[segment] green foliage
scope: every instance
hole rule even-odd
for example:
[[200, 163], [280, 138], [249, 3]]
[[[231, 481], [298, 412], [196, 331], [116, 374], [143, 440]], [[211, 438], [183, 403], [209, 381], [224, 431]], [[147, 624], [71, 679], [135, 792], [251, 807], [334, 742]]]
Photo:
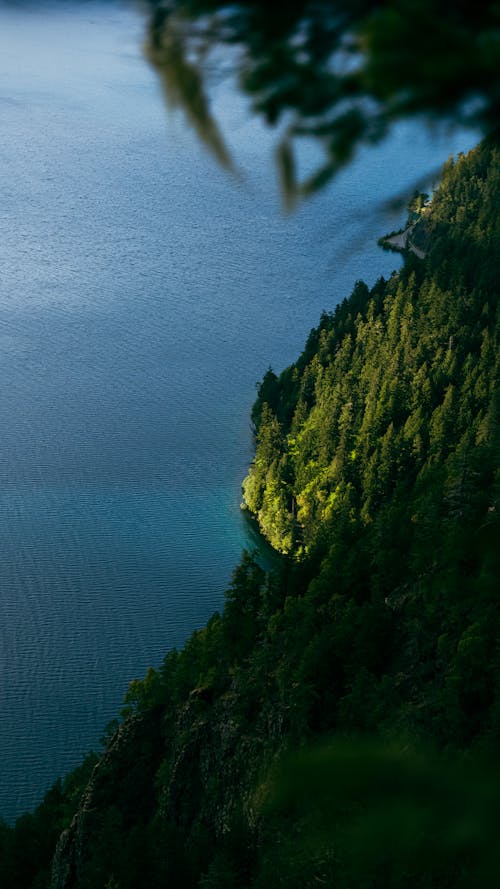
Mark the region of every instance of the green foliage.
[[[235, 3], [230, 0], [149, 0], [151, 11], [147, 50], [170, 104], [182, 107], [198, 134], [219, 161], [228, 166], [229, 158], [216, 122], [210, 112], [205, 83], [210, 80], [212, 52], [217, 60], [225, 49], [236, 68], [241, 89], [250, 97], [253, 110], [272, 125], [282, 124], [276, 157], [285, 199], [291, 205], [298, 197], [316, 192], [347, 162], [360, 144], [380, 140], [394, 121], [412, 115], [467, 124], [485, 134], [497, 132], [499, 116], [498, 75], [500, 66], [499, 31], [500, 15], [497, 2], [486, 2], [474, 5], [454, 0], [441, 0], [438, 15], [433, 0], [393, 0], [385, 5], [368, 0], [296, 0], [283, 6], [257, 0]], [[314, 138], [323, 150], [323, 160], [305, 180], [298, 179], [297, 146], [304, 137]]]
[[58, 780], [47, 793], [43, 801], [32, 814], [26, 814], [20, 817], [12, 828], [0, 821], [0, 887], [7, 889], [49, 889], [51, 863], [56, 843], [62, 830], [68, 826], [79, 802], [82, 793], [97, 761], [96, 754], [89, 754], [81, 765], [62, 781]]
[[351, 741], [324, 745], [285, 757], [259, 790], [259, 805], [264, 817], [283, 831], [285, 817], [301, 826], [300, 834], [294, 836], [293, 865], [314, 867], [312, 876], [320, 883], [325, 864], [330, 859], [329, 885], [341, 886], [353, 885], [378, 889], [405, 889], [439, 887], [496, 887], [500, 878], [500, 858], [495, 835], [500, 803], [500, 775], [478, 762], [444, 758], [428, 751], [425, 755], [371, 741]]

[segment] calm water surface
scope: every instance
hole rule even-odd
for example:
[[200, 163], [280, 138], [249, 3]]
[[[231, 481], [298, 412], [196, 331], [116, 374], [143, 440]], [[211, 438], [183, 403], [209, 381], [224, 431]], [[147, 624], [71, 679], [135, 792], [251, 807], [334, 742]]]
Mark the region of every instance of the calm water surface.
[[113, 3], [15, 4], [0, 2], [0, 817], [11, 818], [37, 803], [54, 778], [75, 766], [119, 708], [130, 679], [142, 675], [222, 604], [223, 592], [243, 546], [254, 545], [239, 511], [240, 483], [252, 454], [249, 412], [257, 381], [270, 364], [279, 371], [297, 356], [322, 309], [332, 309], [360, 276], [371, 282], [399, 263], [374, 245], [377, 237], [401, 223], [401, 212], [384, 212], [383, 200], [457, 150], [471, 146], [473, 137], [433, 138], [416, 126], [401, 127], [384, 146], [366, 153], [329, 190], [289, 219], [281, 215], [270, 163], [271, 138], [246, 116], [244, 105], [224, 82], [214, 90], [214, 103], [245, 176], [238, 185], [213, 164], [179, 116], [166, 116], [158, 83], [140, 54], [144, 22], [136, 9]]

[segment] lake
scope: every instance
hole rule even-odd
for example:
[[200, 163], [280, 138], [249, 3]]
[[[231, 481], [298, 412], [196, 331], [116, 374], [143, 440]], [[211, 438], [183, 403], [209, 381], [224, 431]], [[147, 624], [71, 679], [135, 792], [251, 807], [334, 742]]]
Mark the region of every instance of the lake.
[[0, 817], [10, 819], [35, 805], [57, 776], [67, 773], [99, 739], [107, 723], [117, 714], [130, 680], [143, 674], [222, 605], [224, 592], [243, 547], [257, 545], [239, 510], [240, 484], [253, 453], [249, 413], [258, 381], [269, 365], [279, 371], [296, 358], [323, 309], [331, 310], [361, 276], [370, 283], [399, 265], [399, 259], [378, 249], [375, 239], [403, 222], [402, 210], [388, 210], [386, 200], [429, 172], [452, 152], [473, 146], [472, 134], [428, 134], [417, 122], [399, 127], [383, 145], [363, 152], [330, 188], [288, 218], [281, 211], [272, 162], [272, 140], [224, 78], [214, 87], [213, 104], [243, 174], [237, 179], [218, 169], [179, 114], [167, 114], [158, 82], [141, 53], [145, 22], [136, 7], [102, 2], [8, 3], [0, 0], [1, 165], [0, 179]]

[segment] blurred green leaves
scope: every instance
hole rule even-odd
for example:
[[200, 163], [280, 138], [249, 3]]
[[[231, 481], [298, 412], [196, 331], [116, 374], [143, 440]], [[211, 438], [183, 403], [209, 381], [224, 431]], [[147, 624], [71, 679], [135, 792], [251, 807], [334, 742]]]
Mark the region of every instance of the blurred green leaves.
[[152, 20], [149, 31], [149, 37], [146, 47], [147, 56], [159, 76], [167, 103], [173, 108], [182, 108], [201, 141], [205, 144], [222, 166], [232, 168], [232, 162], [216, 122], [211, 114], [200, 67], [188, 59], [188, 35], [177, 17], [168, 14], [161, 10]]
[[430, 752], [423, 754], [401, 746], [388, 746], [377, 740], [363, 739], [311, 747], [283, 758], [260, 791], [258, 809], [265, 819], [288, 818], [302, 826], [294, 845], [298, 843], [306, 859], [333, 854], [338, 872], [358, 886], [416, 886], [491, 887], [500, 885], [500, 853], [496, 842], [500, 811], [500, 773], [471, 756], [453, 759]]
[[[285, 200], [288, 204], [321, 188], [351, 157], [360, 144], [379, 140], [395, 120], [417, 114], [422, 120], [471, 126], [484, 134], [496, 133], [500, 116], [500, 3], [492, 2], [469, 3], [464, 0], [443, 0], [437, 9], [432, 0], [392, 0], [383, 4], [369, 0], [294, 0], [283, 7], [260, 0], [242, 0], [238, 4], [224, 0], [148, 0], [151, 10], [147, 54], [159, 73], [168, 101], [183, 108], [198, 134], [221, 163], [230, 165], [229, 156], [210, 108], [206, 86], [215, 55], [231, 59], [241, 90], [251, 98], [252, 109], [270, 125], [279, 127], [277, 162]], [[305, 135], [320, 143], [324, 158], [306, 179], [298, 178], [297, 145]]]

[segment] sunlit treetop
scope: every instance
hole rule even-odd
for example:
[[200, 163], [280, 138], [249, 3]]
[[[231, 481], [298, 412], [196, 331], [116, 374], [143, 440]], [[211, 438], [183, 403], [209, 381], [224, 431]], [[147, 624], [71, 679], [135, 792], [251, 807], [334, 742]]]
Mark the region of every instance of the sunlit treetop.
[[[486, 135], [496, 133], [500, 119], [500, 3], [480, 0], [385, 0], [289, 0], [285, 5], [259, 0], [232, 3], [225, 0], [149, 0], [151, 11], [147, 55], [159, 73], [170, 102], [183, 107], [201, 137], [224, 165], [232, 164], [215, 121], [211, 116], [206, 91], [207, 74], [214, 50], [232, 46], [240, 88], [251, 97], [253, 110], [269, 123], [280, 127], [278, 158], [283, 188], [289, 200], [312, 192], [323, 186], [350, 157], [360, 144], [379, 140], [396, 120], [410, 116], [471, 127]], [[306, 181], [298, 182], [296, 166], [296, 141], [304, 135], [321, 142], [324, 161]]]

